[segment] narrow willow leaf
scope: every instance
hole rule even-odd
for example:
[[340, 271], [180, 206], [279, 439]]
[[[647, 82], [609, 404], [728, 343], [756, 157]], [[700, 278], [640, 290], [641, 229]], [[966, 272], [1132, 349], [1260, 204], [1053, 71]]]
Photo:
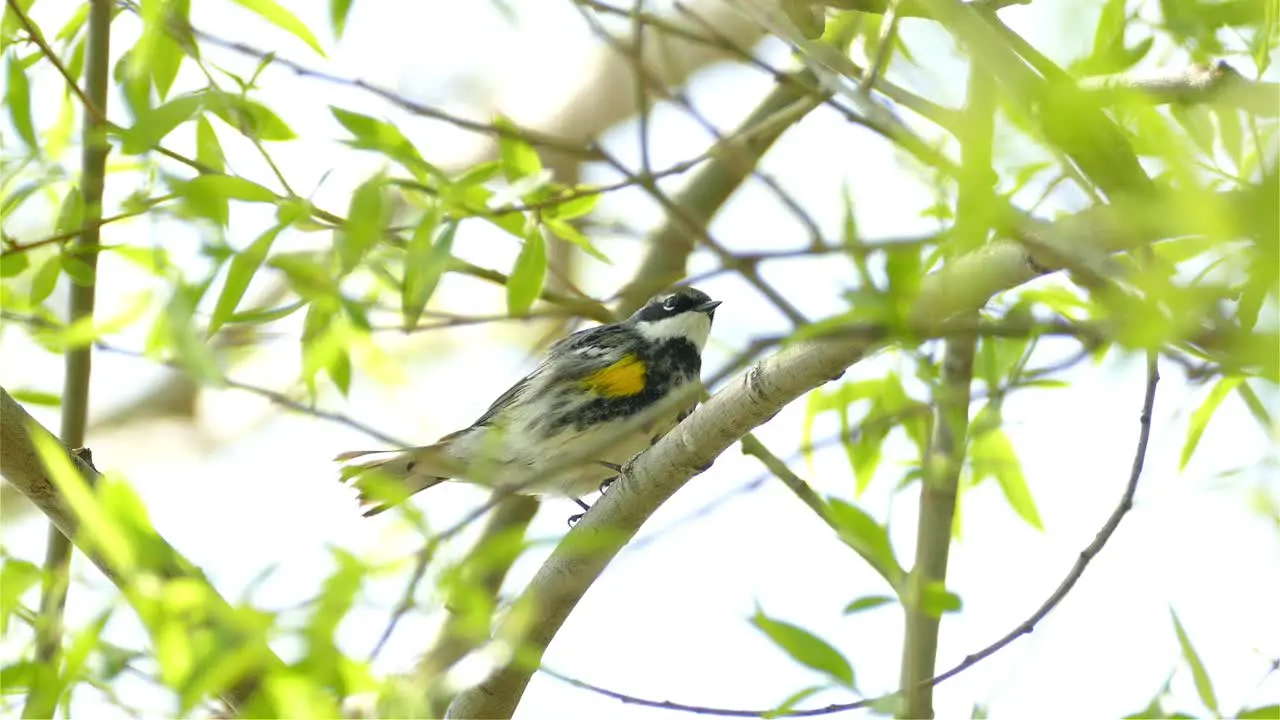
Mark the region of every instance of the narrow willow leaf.
[[225, 171], [225, 155], [215, 131], [212, 125], [204, 114], [197, 117], [196, 133], [197, 161], [206, 166], [220, 173]]
[[407, 169], [421, 177], [426, 172], [443, 178], [443, 173], [427, 163], [413, 144], [394, 124], [365, 115], [340, 108], [331, 105], [330, 110], [337, 121], [351, 133], [354, 139], [345, 143], [355, 148], [379, 152], [402, 165]]
[[272, 24], [288, 32], [304, 42], [321, 56], [325, 58], [325, 53], [314, 35], [308, 27], [290, 11], [273, 0], [232, 0], [255, 13]]
[[273, 243], [285, 226], [277, 225], [264, 232], [244, 250], [236, 254], [228, 265], [226, 280], [211, 316], [206, 334], [211, 337], [232, 317], [253, 278], [265, 260]]
[[407, 249], [405, 261], [405, 271], [402, 292], [402, 309], [405, 329], [409, 330], [416, 325], [426, 305], [432, 296], [452, 257], [452, 246], [458, 223], [452, 221], [445, 224], [443, 228], [438, 227], [438, 217], [429, 212], [416, 229]]
[[921, 607], [930, 617], [939, 618], [945, 613], [959, 612], [962, 608], [962, 602], [959, 596], [947, 590], [942, 582], [934, 581], [926, 584], [921, 601]]
[[18, 251], [0, 252], [0, 277], [14, 277], [26, 271], [30, 263], [29, 257], [27, 252]]
[[507, 283], [508, 312], [513, 316], [524, 315], [530, 308], [542, 291], [547, 269], [547, 258], [544, 239], [540, 230], [535, 229], [526, 236], [524, 245], [516, 260]]
[[308, 301], [300, 299], [280, 307], [250, 310], [234, 313], [228, 318], [227, 323], [258, 324], [263, 324], [276, 321], [289, 316], [306, 306]]
[[10, 53], [7, 59], [6, 76], [7, 88], [4, 95], [4, 103], [8, 108], [11, 121], [20, 136], [32, 152], [39, 152], [39, 148], [33, 122], [30, 101], [30, 85], [24, 69], [15, 54]]
[[762, 611], [758, 610], [750, 621], [788, 655], [801, 664], [822, 673], [847, 688], [854, 688], [854, 678], [853, 669], [848, 660], [836, 648], [812, 633], [795, 625], [765, 616]]
[[1034, 528], [1043, 531], [1043, 524], [1015, 450], [1006, 433], [1001, 429], [994, 429], [975, 438], [970, 451], [971, 464], [975, 484], [989, 477], [994, 477], [1015, 512]]
[[[82, 3], [62, 27], [55, 36], [55, 40], [62, 41], [69, 40], [78, 34], [88, 17], [90, 5]], [[31, 2], [24, 2], [19, 5], [29, 5]]]
[[841, 538], [872, 566], [892, 587], [898, 588], [904, 572], [896, 558], [886, 528], [863, 510], [838, 498], [828, 498], [828, 512], [837, 528]]
[[789, 716], [790, 711], [794, 710], [798, 704], [809, 698], [822, 692], [828, 688], [822, 686], [814, 686], [799, 690], [788, 697], [771, 710], [767, 711], [760, 716], [767, 719]]
[[173, 130], [196, 115], [203, 105], [203, 97], [198, 94], [181, 95], [138, 116], [133, 126], [124, 130], [122, 134], [122, 152], [132, 155], [146, 152], [156, 147]]
[[1212, 711], [1215, 716], [1221, 716], [1213, 686], [1203, 663], [1188, 636], [1175, 611], [1170, 610], [1176, 633], [1183, 656], [1191, 671], [1197, 692], [1203, 704]]
[[53, 437], [43, 432], [31, 433], [31, 439], [43, 466], [79, 522], [79, 533], [77, 538], [99, 550], [110, 565], [125, 577], [129, 577], [136, 566], [136, 549], [124, 530], [111, 521], [95, 498], [94, 493], [69, 456], [65, 447]]
[[1221, 403], [1229, 393], [1239, 385], [1242, 380], [1238, 377], [1224, 377], [1213, 387], [1203, 402], [1191, 415], [1188, 428], [1188, 433], [1181, 454], [1179, 469], [1184, 469], [1194, 453], [1208, 423]]
[[545, 216], [561, 220], [570, 220], [587, 215], [594, 211], [602, 195], [590, 186], [577, 186], [570, 191], [578, 194], [556, 203], [548, 212], [544, 213]]
[[1242, 381], [1236, 389], [1249, 410], [1258, 422], [1264, 431], [1269, 432], [1275, 427], [1274, 422], [1269, 412], [1256, 393], [1247, 381]]
[[354, 0], [329, 0], [330, 19], [335, 38], [340, 39], [344, 33], [347, 19]]
[[[498, 137], [501, 164], [504, 174], [509, 181], [513, 181], [538, 174], [542, 169], [542, 165], [537, 153], [528, 142], [511, 134], [503, 134]], [[495, 126], [511, 133], [516, 133], [520, 130], [516, 125], [506, 118], [499, 116], [495, 121]]]
[[43, 261], [32, 277], [30, 289], [30, 301], [34, 306], [42, 303], [53, 293], [62, 271], [62, 264], [60, 255], [52, 255]]
[[374, 178], [360, 185], [353, 194], [349, 209], [347, 223], [343, 231], [338, 235], [337, 248], [343, 274], [351, 272], [371, 249], [377, 245], [385, 228], [388, 209], [383, 193], [384, 183], [383, 178]]
[[245, 136], [265, 141], [284, 141], [297, 137], [290, 127], [273, 111], [260, 103], [237, 94], [208, 90], [205, 94], [205, 104], [208, 109], [229, 125]]
[[[11, 391], [11, 395], [14, 399], [26, 404], [31, 404], [50, 407], [57, 407], [61, 405], [61, 397], [54, 393], [42, 391], [17, 388]], [[3, 592], [3, 583], [0, 581], [0, 592]]]
[[206, 194], [231, 199], [252, 202], [273, 203], [278, 198], [272, 191], [258, 184], [243, 178], [229, 175], [209, 175], [198, 176], [188, 181], [176, 183], [174, 189], [179, 194], [185, 197], [189, 197]]
[[[7, 633], [10, 618], [20, 605], [21, 598], [29, 590], [37, 586], [43, 574], [39, 567], [30, 562], [16, 558], [8, 557], [0, 569], [0, 633]], [[14, 392], [15, 399], [22, 399]]]
[[554, 235], [579, 247], [592, 256], [603, 262], [611, 264], [609, 258], [597, 249], [586, 236], [582, 234], [572, 225], [564, 220], [544, 218], [544, 225]]
[[846, 605], [842, 612], [847, 615], [861, 612], [897, 602], [895, 597], [880, 595], [873, 595], [858, 598]]
[[[153, 84], [161, 100], [166, 98], [175, 80], [185, 56], [183, 48], [174, 38], [173, 32], [169, 31], [162, 34], [157, 40], [152, 50], [149, 66]], [[190, 0], [171, 0], [166, 3], [167, 22], [185, 25], [188, 21]]]
[[167, 343], [177, 361], [194, 379], [214, 387], [222, 387], [225, 382], [211, 348], [206, 342], [195, 326], [195, 310], [208, 287], [208, 281], [200, 284], [181, 283], [165, 309], [165, 329], [167, 333]]
[[1240, 111], [1234, 107], [1215, 107], [1215, 112], [1220, 140], [1224, 150], [1231, 159], [1234, 166], [1239, 169], [1242, 164], [1243, 156], [1243, 140], [1244, 134], [1240, 118]]

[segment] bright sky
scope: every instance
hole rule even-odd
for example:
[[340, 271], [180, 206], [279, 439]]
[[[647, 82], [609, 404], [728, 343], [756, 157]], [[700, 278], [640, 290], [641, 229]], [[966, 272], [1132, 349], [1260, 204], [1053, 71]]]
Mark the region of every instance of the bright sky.
[[[1224, 402], [1186, 470], [1177, 470], [1188, 417], [1208, 389], [1188, 384], [1176, 366], [1164, 364], [1146, 470], [1134, 510], [1070, 596], [1029, 636], [937, 689], [938, 717], [968, 716], [975, 703], [1000, 718], [1118, 716], [1142, 709], [1173, 673], [1169, 709], [1204, 714], [1173, 632], [1169, 608], [1175, 609], [1209, 669], [1223, 712], [1280, 702], [1280, 675], [1267, 670], [1280, 653], [1280, 526], [1255, 508], [1262, 496], [1279, 505], [1275, 443], [1233, 395]], [[889, 592], [879, 579], [777, 481], [768, 481], [691, 521], [690, 514], [761, 476], [759, 463], [731, 449], [662, 508], [581, 602], [544, 657], [550, 669], [651, 700], [766, 709], [821, 678], [794, 663], [747, 622], [755, 608], [820, 633], [853, 660], [860, 689], [872, 696], [898, 687], [901, 613], [889, 606], [846, 618], [840, 611], [853, 598]], [[307, 416], [277, 413], [254, 396], [204, 392], [198, 428], [170, 421], [95, 432], [89, 442], [98, 465], [133, 481], [160, 532], [234, 600], [266, 567], [277, 569], [256, 591], [256, 602], [282, 608], [305, 600], [331, 568], [329, 546], [350, 549], [366, 557], [410, 562], [417, 538], [391, 515], [362, 520], [329, 458], [339, 450], [377, 445], [349, 429]], [[1143, 390], [1142, 359], [1112, 352], [1100, 365], [1083, 364], [1066, 374], [1070, 390], [1022, 391], [1008, 399], [1004, 416], [1043, 519], [1043, 533], [1022, 523], [990, 481], [964, 496], [962, 541], [953, 547], [948, 583], [965, 607], [943, 621], [938, 663], [947, 668], [1017, 626], [1051, 593], [1115, 506], [1129, 475]], [[494, 3], [357, 2], [345, 37], [325, 61], [225, 0], [193, 3], [196, 26], [331, 72], [390, 87], [434, 106], [484, 117], [496, 108], [533, 123], [557, 108], [601, 46], [565, 0], [519, 3], [513, 23], [501, 19]], [[349, 400], [326, 391], [319, 402], [399, 437], [428, 442], [469, 422], [533, 364], [528, 351], [538, 331], [508, 324], [413, 336], [383, 335], [404, 375], [396, 385], [358, 375]], [[840, 227], [840, 187], [847, 184], [867, 239], [909, 236], [933, 227], [918, 215], [933, 201], [928, 187], [883, 141], [820, 109], [780, 140], [763, 165], [834, 238]], [[466, 161], [484, 146], [476, 137], [408, 117], [367, 94], [268, 70], [263, 95], [303, 139], [270, 148], [293, 187], [322, 206], [344, 211], [351, 189], [379, 167], [376, 159], [342, 149], [327, 104], [397, 121], [430, 160], [446, 165]], [[803, 245], [804, 231], [768, 188], [756, 181], [733, 198], [710, 227], [731, 249], [779, 249]], [[787, 330], [780, 316], [743, 283], [722, 276], [701, 287], [724, 301], [704, 365], [713, 371], [752, 337]], [[1067, 0], [1040, 0], [1001, 14], [1032, 43], [1062, 62], [1088, 49], [1097, 11]], [[964, 75], [952, 45], [927, 23], [906, 22], [902, 27], [920, 68], [894, 65], [895, 79], [949, 104], [958, 101]], [[760, 73], [716, 65], [695, 76], [688, 90], [695, 106], [722, 129], [732, 128], [771, 87]], [[672, 713], [626, 705], [535, 675], [516, 717], [649, 719]], [[904, 439], [894, 434], [875, 482], [857, 504], [890, 523], [898, 558], [913, 557], [917, 492], [892, 493], [909, 457]], [[841, 260], [771, 265], [765, 276], [813, 318], [841, 310], [850, 268]], [[143, 391], [159, 376], [144, 360], [97, 355], [93, 405], [104, 412]], [[340, 630], [346, 649], [363, 657], [377, 640], [408, 567], [372, 585], [366, 603]], [[652, 122], [654, 166], [659, 168], [703, 151], [708, 138], [681, 110], [663, 105]], [[57, 392], [62, 365], [13, 332], [3, 335], [6, 383]], [[245, 382], [280, 386], [297, 374], [296, 327], [230, 374]], [[140, 221], [108, 226], [105, 242], [161, 243], [193, 268], [197, 238], [177, 224]], [[601, 237], [612, 267], [584, 258], [583, 287], [603, 297], [624, 280], [642, 248], [633, 238]], [[837, 448], [793, 465], [824, 494], [851, 498], [854, 482], [843, 453]], [[447, 484], [416, 500], [436, 527], [447, 527], [488, 496], [476, 488]], [[440, 612], [406, 621], [378, 664], [383, 673], [407, 668], [428, 643]], [[436, 305], [464, 313], [502, 312], [502, 289], [449, 276]], [[513, 239], [464, 227], [455, 249], [476, 263], [506, 269], [518, 248]], [[606, 196], [601, 213], [645, 230], [662, 221], [657, 208], [637, 191]], [[786, 409], [758, 433], [783, 458], [799, 447], [804, 401]], [[38, 562], [43, 556], [44, 524], [30, 519], [2, 527], [5, 549]], [[91, 619], [111, 591], [95, 570], [77, 565], [99, 595], [75, 587], [69, 612], [73, 624]], [[103, 263], [103, 308], [126, 297], [138, 284], [129, 267], [112, 258]], [[228, 239], [240, 247], [268, 226], [267, 212], [237, 206]], [[530, 532], [551, 542], [563, 534], [571, 502], [548, 501]], [[35, 84], [38, 127], [56, 115], [57, 77], [48, 72]], [[508, 579], [506, 594], [519, 592], [551, 547], [546, 543], [523, 557]], [[173, 713], [160, 696], [129, 678], [119, 688], [157, 717]], [[5, 226], [23, 240], [40, 237], [51, 222], [35, 207]], [[607, 132], [605, 145], [628, 160], [637, 157], [636, 126], [629, 123]], [[233, 169], [267, 185], [271, 176], [245, 147], [228, 147]], [[120, 643], [142, 644], [141, 629], [126, 610], [117, 614], [107, 635]], [[854, 367], [845, 379], [874, 378], [906, 364], [891, 354]], [[49, 0], [36, 5], [35, 19], [57, 28], [73, 3]], [[288, 3], [310, 26], [326, 29], [325, 3]], [[78, 715], [115, 717], [93, 692], [77, 697]], [[130, 45], [136, 22], [124, 15], [112, 40], [117, 52]], [[785, 66], [788, 52], [777, 42], [760, 48], [769, 62]], [[247, 72], [253, 65], [219, 50], [206, 55]], [[1276, 388], [1255, 385], [1273, 414], [1280, 411]], [[1067, 346], [1048, 344], [1032, 364], [1051, 363]], [[174, 92], [195, 87], [201, 78], [187, 65]], [[834, 690], [808, 702], [822, 704], [855, 699]], [[188, 127], [170, 138], [176, 150], [192, 146]], [[813, 436], [835, 433], [834, 418], [823, 418]], [[586, 180], [604, 182], [614, 176], [592, 166]], [[57, 428], [56, 413], [32, 409], [46, 425]], [[134, 332], [117, 343], [138, 349], [143, 337]], [[116, 200], [134, 188], [108, 180]], [[1005, 164], [1025, 148], [1000, 147]], [[293, 234], [291, 250], [318, 239]], [[459, 669], [463, 680], [482, 670], [473, 664]], [[11, 660], [18, 638], [0, 644]]]

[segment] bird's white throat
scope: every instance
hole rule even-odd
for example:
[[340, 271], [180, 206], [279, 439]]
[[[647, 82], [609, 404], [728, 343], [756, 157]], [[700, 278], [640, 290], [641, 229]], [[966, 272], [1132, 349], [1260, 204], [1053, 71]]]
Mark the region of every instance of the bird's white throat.
[[704, 347], [709, 335], [711, 327], [711, 318], [704, 312], [685, 312], [678, 315], [654, 321], [644, 321], [636, 324], [637, 330], [651, 341], [659, 341], [674, 338], [684, 338], [690, 341], [701, 351]]

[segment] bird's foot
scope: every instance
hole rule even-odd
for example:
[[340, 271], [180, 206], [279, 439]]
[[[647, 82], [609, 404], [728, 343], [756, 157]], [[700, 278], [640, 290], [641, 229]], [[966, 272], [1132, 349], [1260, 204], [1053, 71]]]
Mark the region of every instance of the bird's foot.
[[606, 479], [602, 481], [599, 487], [599, 493], [604, 494], [619, 478], [619, 476], [615, 476]]
[[584, 512], [571, 515], [568, 519], [568, 524], [571, 529], [590, 509], [590, 506], [579, 498], [571, 498]]

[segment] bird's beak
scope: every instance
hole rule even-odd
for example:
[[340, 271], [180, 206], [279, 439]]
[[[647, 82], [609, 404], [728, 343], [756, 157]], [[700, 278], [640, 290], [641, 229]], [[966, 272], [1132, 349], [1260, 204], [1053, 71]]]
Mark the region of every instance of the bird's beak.
[[714, 310], [720, 305], [722, 304], [722, 301], [710, 300], [692, 308], [698, 312], [702, 312], [708, 314], [709, 316], [714, 314]]

